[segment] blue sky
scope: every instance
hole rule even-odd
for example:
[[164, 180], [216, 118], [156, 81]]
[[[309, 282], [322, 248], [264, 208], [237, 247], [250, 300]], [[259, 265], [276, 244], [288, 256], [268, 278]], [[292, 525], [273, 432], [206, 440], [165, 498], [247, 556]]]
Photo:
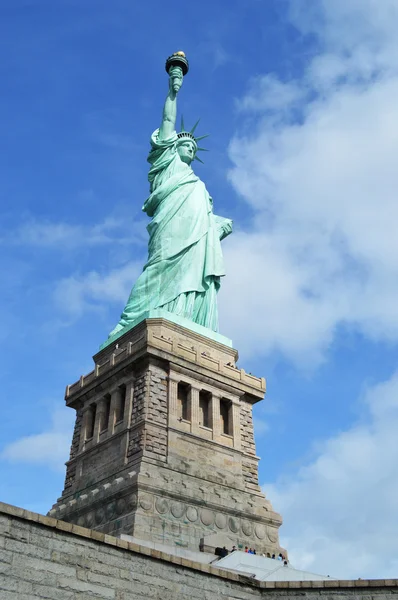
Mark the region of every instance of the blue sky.
[[1, 500], [45, 513], [61, 492], [73, 421], [63, 402], [64, 387], [92, 368], [91, 357], [116, 323], [135, 277], [139, 274], [146, 256], [146, 219], [140, 209], [148, 193], [146, 157], [150, 133], [158, 126], [168, 82], [163, 63], [170, 53], [183, 48], [192, 66], [179, 95], [179, 112], [192, 125], [200, 116], [199, 133], [208, 133], [206, 163], [194, 165], [212, 195], [217, 213], [234, 219], [235, 234], [224, 242], [227, 273], [220, 294], [221, 332], [234, 340], [242, 367], [268, 379], [267, 399], [255, 408], [257, 450], [260, 457], [260, 480], [273, 505], [285, 516], [281, 536], [295, 566], [341, 577], [396, 577], [398, 570], [397, 468], [398, 384], [398, 248], [397, 223], [398, 77], [398, 6], [394, 0], [235, 0], [173, 5], [172, 10], [159, 0], [148, 3], [94, 0], [1, 0], [0, 7], [2, 150], [0, 155], [2, 311], [1, 346], [2, 419], [0, 425]]

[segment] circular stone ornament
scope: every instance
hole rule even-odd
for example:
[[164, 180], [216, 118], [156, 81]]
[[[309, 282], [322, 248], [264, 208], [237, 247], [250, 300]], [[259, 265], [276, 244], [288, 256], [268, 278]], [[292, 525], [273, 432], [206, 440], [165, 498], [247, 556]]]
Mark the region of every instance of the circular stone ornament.
[[255, 534], [257, 538], [261, 540], [264, 539], [264, 538], [266, 534], [266, 530], [265, 526], [260, 524], [256, 524], [255, 527]]
[[276, 543], [278, 538], [278, 534], [276, 529], [274, 528], [268, 527], [267, 532], [268, 537], [271, 542]]
[[116, 505], [116, 511], [118, 515], [122, 515], [125, 510], [126, 504], [126, 502], [124, 498], [121, 498], [117, 500]]
[[77, 521], [77, 525], [81, 527], [84, 527], [85, 525], [85, 518], [84, 516], [80, 516]]
[[251, 522], [249, 521], [244, 521], [246, 520], [242, 521], [242, 532], [247, 536], [251, 536], [253, 533], [253, 526]]
[[130, 511], [134, 510], [137, 506], [137, 495], [138, 494], [134, 493], [130, 495], [127, 501], [127, 510]]
[[208, 509], [202, 509], [200, 515], [201, 521], [204, 525], [208, 526], [212, 524], [213, 524], [215, 515], [214, 516], [214, 512]]
[[116, 509], [116, 505], [115, 501], [111, 501], [106, 507], [106, 515], [107, 519], [112, 519], [115, 517]]
[[232, 533], [237, 533], [239, 530], [239, 523], [236, 518], [230, 517], [228, 523], [230, 531], [234, 532]]
[[171, 511], [172, 515], [176, 518], [180, 518], [184, 515], [185, 509], [185, 508], [184, 504], [177, 502], [173, 502], [173, 504], [171, 506]]
[[220, 513], [217, 513], [215, 518], [215, 522], [216, 526], [220, 529], [224, 529], [227, 525], [227, 518], [224, 514]]
[[160, 514], [165, 514], [169, 509], [169, 505], [166, 499], [165, 498], [157, 497], [155, 501], [155, 507], [156, 511]]
[[190, 506], [187, 508], [186, 515], [189, 521], [194, 522], [198, 519], [198, 512], [196, 508]]
[[103, 508], [98, 508], [95, 513], [95, 522], [97, 525], [101, 523], [104, 520], [105, 516], [105, 512]]
[[86, 526], [87, 528], [91, 528], [94, 522], [94, 514], [91, 510], [86, 516]]
[[145, 495], [140, 496], [139, 501], [140, 506], [146, 511], [149, 511], [152, 507], [152, 497], [147, 494], [143, 494]]

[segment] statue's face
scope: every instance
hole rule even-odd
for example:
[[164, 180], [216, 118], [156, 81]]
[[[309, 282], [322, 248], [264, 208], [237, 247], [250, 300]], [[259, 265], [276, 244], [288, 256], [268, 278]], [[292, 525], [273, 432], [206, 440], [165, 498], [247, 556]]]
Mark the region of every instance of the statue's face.
[[177, 151], [182, 161], [189, 165], [190, 165], [193, 160], [195, 156], [196, 151], [196, 147], [194, 142], [188, 139], [189, 140], [185, 140], [178, 144]]

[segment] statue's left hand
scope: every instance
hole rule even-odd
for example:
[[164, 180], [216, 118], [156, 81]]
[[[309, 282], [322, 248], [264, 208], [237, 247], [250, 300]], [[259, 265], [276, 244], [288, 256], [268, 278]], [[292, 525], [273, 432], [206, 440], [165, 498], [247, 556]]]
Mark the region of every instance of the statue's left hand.
[[230, 219], [224, 219], [219, 230], [219, 234], [220, 240], [222, 240], [226, 237], [232, 233], [233, 223], [234, 222]]

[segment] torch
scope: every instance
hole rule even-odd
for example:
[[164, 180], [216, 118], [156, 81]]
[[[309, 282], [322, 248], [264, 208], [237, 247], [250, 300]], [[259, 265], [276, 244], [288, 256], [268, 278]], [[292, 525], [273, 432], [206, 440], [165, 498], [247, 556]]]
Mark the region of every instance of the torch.
[[165, 67], [166, 71], [172, 79], [172, 86], [175, 92], [177, 92], [181, 86], [182, 82], [182, 78], [188, 73], [189, 68], [189, 64], [183, 51], [178, 51], [171, 55], [166, 61]]

